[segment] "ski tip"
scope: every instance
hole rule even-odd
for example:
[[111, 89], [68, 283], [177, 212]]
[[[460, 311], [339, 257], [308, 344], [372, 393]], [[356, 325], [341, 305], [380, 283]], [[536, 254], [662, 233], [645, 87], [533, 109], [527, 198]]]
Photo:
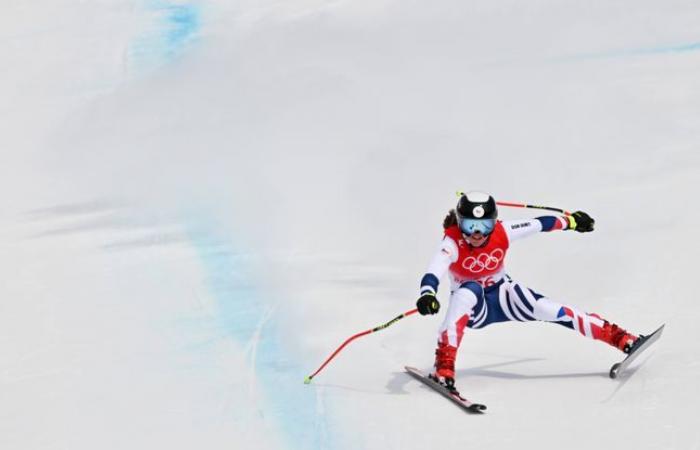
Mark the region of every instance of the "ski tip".
[[304, 378], [304, 384], [308, 384], [307, 385], [311, 383], [312, 379], [310, 376], [308, 376]]
[[651, 336], [657, 334], [661, 335], [663, 332], [665, 327], [665, 323], [663, 324], [662, 324], [656, 329], [647, 336]]
[[612, 379], [616, 379], [618, 375], [618, 370], [619, 364], [614, 364], [609, 373], [609, 377]]

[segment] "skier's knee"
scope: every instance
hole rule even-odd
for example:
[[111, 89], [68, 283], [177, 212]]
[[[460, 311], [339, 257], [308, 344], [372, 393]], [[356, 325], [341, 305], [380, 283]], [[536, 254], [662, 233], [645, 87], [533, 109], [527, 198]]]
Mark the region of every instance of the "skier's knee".
[[478, 283], [471, 282], [467, 282], [462, 284], [459, 289], [454, 292], [454, 298], [462, 304], [469, 310], [472, 310], [477, 304], [479, 300], [483, 298], [483, 290]]

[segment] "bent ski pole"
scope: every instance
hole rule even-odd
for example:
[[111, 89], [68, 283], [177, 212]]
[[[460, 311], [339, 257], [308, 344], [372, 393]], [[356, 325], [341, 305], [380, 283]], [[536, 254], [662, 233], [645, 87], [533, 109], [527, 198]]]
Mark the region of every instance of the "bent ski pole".
[[304, 384], [309, 384], [314, 377], [348, 344], [355, 339], [384, 329], [392, 325], [403, 318], [418, 312], [418, 309], [413, 309], [398, 316], [386, 323], [369, 330], [356, 334], [350, 337], [329, 356], [326, 360], [315, 372], [304, 379]]

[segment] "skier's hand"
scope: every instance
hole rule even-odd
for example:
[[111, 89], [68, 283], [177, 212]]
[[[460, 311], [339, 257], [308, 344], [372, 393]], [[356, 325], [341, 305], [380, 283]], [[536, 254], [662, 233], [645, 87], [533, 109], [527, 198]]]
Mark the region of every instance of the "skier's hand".
[[421, 296], [416, 303], [418, 310], [421, 315], [436, 314], [440, 308], [440, 304], [435, 295], [431, 293], [426, 293]]
[[594, 230], [595, 220], [586, 213], [582, 211], [575, 211], [572, 215], [568, 216], [569, 222], [569, 229], [578, 231], [582, 233], [587, 232], [591, 232]]

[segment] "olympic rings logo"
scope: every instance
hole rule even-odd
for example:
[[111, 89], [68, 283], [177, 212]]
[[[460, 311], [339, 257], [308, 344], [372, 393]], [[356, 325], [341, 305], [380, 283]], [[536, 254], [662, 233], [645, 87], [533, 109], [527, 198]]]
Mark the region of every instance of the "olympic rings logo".
[[489, 253], [481, 253], [476, 257], [470, 256], [464, 259], [462, 263], [463, 268], [473, 273], [480, 273], [485, 270], [490, 271], [495, 270], [501, 262], [505, 254], [503, 250], [498, 248]]

